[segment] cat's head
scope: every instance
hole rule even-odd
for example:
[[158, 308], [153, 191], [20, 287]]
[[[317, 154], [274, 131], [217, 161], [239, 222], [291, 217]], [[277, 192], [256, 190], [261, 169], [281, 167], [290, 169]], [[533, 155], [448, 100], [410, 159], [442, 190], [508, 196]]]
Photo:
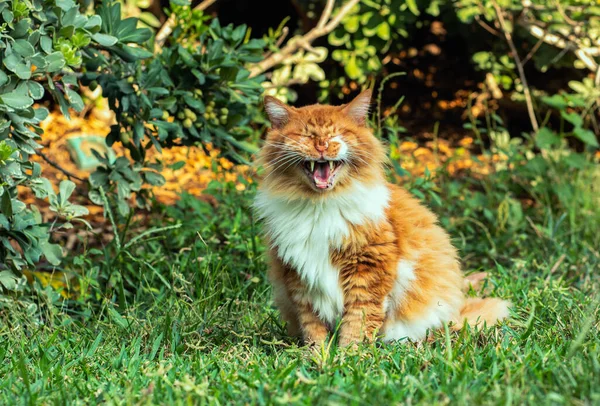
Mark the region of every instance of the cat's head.
[[313, 105], [297, 108], [291, 107], [270, 96], [265, 97], [264, 106], [273, 128], [267, 135], [265, 143], [259, 154], [259, 163], [264, 167], [263, 185], [283, 194], [300, 194], [310, 197], [321, 196], [342, 191], [356, 181], [367, 183], [380, 180], [382, 176], [382, 165], [385, 159], [384, 148], [367, 126], [367, 119], [371, 98], [371, 90], [366, 90], [349, 103], [341, 106]]

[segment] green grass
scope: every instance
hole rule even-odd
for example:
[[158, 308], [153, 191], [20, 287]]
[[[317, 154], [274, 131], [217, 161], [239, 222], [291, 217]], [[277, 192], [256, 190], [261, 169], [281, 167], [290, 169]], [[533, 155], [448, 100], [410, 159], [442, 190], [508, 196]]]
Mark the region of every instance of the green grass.
[[[222, 203], [216, 210], [186, 195], [177, 207], [155, 209], [154, 225], [161, 226], [182, 222], [183, 227], [152, 234], [120, 251], [112, 244], [101, 251], [91, 250], [73, 258], [66, 267], [90, 284], [87, 296], [63, 302], [51, 288], [40, 288], [18, 300], [3, 296], [0, 305], [0, 404], [202, 404], [398, 404], [600, 404], [599, 272], [600, 268], [600, 212], [596, 179], [598, 168], [592, 165], [586, 170], [543, 169], [548, 179], [540, 184], [524, 167], [480, 181], [439, 176], [432, 182], [410, 181], [407, 187], [419, 189], [423, 196], [439, 195], [444, 205], [435, 204], [436, 198], [425, 198], [453, 236], [468, 272], [485, 270], [492, 275], [486, 288], [494, 296], [506, 298], [515, 303], [511, 320], [487, 331], [437, 332], [432, 342], [365, 345], [357, 350], [338, 350], [334, 344], [315, 355], [287, 336], [270, 301], [270, 288], [265, 280], [264, 250], [248, 207], [253, 192], [236, 193], [231, 186], [213, 185], [212, 191]], [[123, 246], [136, 235], [122, 231]], [[523, 203], [535, 195], [534, 205]]]

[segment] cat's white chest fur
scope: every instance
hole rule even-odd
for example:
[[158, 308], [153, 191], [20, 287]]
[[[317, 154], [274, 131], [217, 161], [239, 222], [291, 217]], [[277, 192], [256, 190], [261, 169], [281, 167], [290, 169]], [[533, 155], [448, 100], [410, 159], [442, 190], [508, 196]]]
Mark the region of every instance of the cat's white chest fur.
[[301, 198], [293, 199], [272, 196], [267, 190], [260, 190], [257, 195], [255, 205], [259, 217], [264, 220], [266, 232], [275, 246], [281, 260], [296, 270], [307, 287], [309, 298], [314, 309], [322, 320], [333, 326], [343, 313], [343, 293], [339, 280], [339, 270], [330, 261], [330, 251], [341, 247], [344, 238], [350, 234], [350, 224], [359, 225], [369, 221], [376, 224], [384, 218], [390, 195], [388, 188], [385, 184], [365, 185], [356, 181], [352, 188], [344, 194], [331, 197], [325, 196], [317, 202]]

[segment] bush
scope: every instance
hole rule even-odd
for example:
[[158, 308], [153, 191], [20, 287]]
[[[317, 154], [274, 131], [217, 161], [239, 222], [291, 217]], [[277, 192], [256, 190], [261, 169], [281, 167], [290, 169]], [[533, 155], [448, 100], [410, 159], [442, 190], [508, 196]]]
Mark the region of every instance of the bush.
[[[39, 123], [48, 116], [48, 109], [38, 106], [34, 107], [34, 101], [40, 101], [48, 92], [60, 106], [64, 114], [68, 116], [70, 107], [79, 112], [85, 107], [80, 95], [76, 71], [81, 68], [88, 52], [107, 47], [126, 53], [136, 38], [127, 37], [135, 30], [135, 22], [122, 30], [118, 38], [106, 32], [107, 21], [103, 21], [99, 15], [86, 16], [80, 13], [78, 5], [70, 0], [29, 2], [8, 0], [0, 3], [1, 21], [7, 32], [0, 41], [0, 49], [3, 66], [0, 72], [0, 200], [0, 263], [14, 271], [35, 263], [43, 256], [52, 264], [57, 264], [62, 256], [60, 247], [49, 242], [49, 234], [59, 227], [70, 227], [70, 221], [87, 212], [82, 207], [70, 205], [68, 199], [73, 191], [74, 183], [67, 181], [61, 183], [59, 195], [55, 195], [52, 186], [41, 174], [41, 167], [29, 159], [41, 146], [37, 143], [42, 133]], [[18, 199], [17, 186], [28, 187], [38, 199], [49, 198], [51, 208], [59, 217], [51, 224], [43, 223], [38, 210], [34, 205], [28, 207]], [[132, 61], [138, 58], [134, 51], [131, 56]], [[4, 282], [4, 287], [9, 288], [13, 284]], [[59, 218], [65, 223], [56, 223]]]
[[[343, 68], [345, 75], [337, 75], [336, 79], [322, 80], [323, 96], [327, 97], [331, 91], [341, 96], [339, 89], [352, 81], [361, 84], [377, 79], [383, 72], [396, 70], [397, 56], [412, 47], [420, 48], [424, 45], [418, 39], [434, 21], [443, 23], [445, 38], [452, 38], [457, 46], [464, 45], [471, 65], [482, 73], [489, 91], [494, 92], [496, 99], [499, 90], [509, 92], [514, 100], [524, 102], [528, 90], [527, 77], [518, 70], [527, 64], [528, 72], [543, 74], [554, 68], [568, 68], [577, 79], [582, 73], [573, 73], [582, 70], [598, 74], [600, 51], [600, 7], [593, 1], [561, 1], [550, 4], [527, 1], [463, 0], [452, 2], [441, 0], [386, 0], [379, 2], [361, 2], [354, 8], [352, 13], [345, 16], [336, 30], [329, 34], [328, 41], [332, 49], [331, 57]], [[547, 96], [546, 86], [530, 90], [534, 96]], [[590, 92], [582, 86], [571, 88], [583, 98]], [[586, 125], [595, 125], [596, 133], [600, 128], [591, 114]], [[597, 113], [598, 105], [587, 106]], [[598, 78], [592, 87], [598, 88], [600, 82]], [[511, 46], [515, 47], [520, 55], [516, 55]], [[536, 131], [538, 126], [532, 123]]]
[[[0, 288], [14, 289], [21, 269], [37, 263], [43, 257], [53, 265], [57, 265], [62, 257], [61, 248], [50, 240], [51, 232], [61, 228], [69, 228], [88, 211], [68, 201], [76, 186], [70, 181], [62, 181], [57, 195], [47, 179], [43, 178], [40, 165], [30, 159], [41, 146], [38, 142], [42, 134], [39, 123], [48, 116], [48, 110], [36, 104], [49, 94], [68, 118], [71, 110], [81, 111], [84, 107], [80, 84], [94, 88], [99, 85], [117, 117], [106, 140], [110, 144], [120, 142], [129, 150], [132, 160], [122, 156], [113, 161], [96, 153], [102, 164], [90, 177], [90, 199], [99, 205], [114, 204], [123, 217], [129, 213], [129, 199], [134, 192], [138, 206], [145, 206], [148, 193], [143, 184], [158, 185], [163, 183], [160, 162], [147, 162], [145, 150], [176, 145], [214, 145], [230, 158], [240, 162], [245, 160], [244, 153], [255, 151], [253, 145], [245, 141], [248, 135], [247, 125], [261, 92], [261, 76], [251, 78], [244, 64], [259, 60], [265, 43], [261, 40], [247, 38], [246, 26], [221, 27], [216, 19], [208, 26], [199, 13], [180, 5], [176, 11], [186, 20], [175, 29], [173, 43], [156, 56], [150, 51], [152, 31], [139, 27], [137, 18], [121, 19], [121, 4], [109, 1], [98, 5], [92, 15], [84, 15], [73, 0], [46, 0], [32, 3], [17, 0], [0, 2], [0, 18], [6, 33], [0, 41], [0, 49], [3, 65], [0, 71], [0, 258]], [[38, 209], [19, 200], [18, 186], [30, 189], [38, 199], [47, 199], [57, 216], [51, 223], [43, 223]]]

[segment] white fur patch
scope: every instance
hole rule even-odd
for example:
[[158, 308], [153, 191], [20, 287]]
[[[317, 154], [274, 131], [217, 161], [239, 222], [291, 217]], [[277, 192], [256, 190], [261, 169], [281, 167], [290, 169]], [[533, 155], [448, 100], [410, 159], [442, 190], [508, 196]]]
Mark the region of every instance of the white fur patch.
[[348, 153], [349, 149], [346, 143], [341, 137], [342, 136], [336, 136], [331, 139], [331, 140], [340, 144], [340, 149], [336, 158], [337, 159], [345, 159], [348, 157]]
[[384, 333], [384, 341], [408, 339], [412, 341], [418, 341], [424, 339], [428, 330], [432, 330], [440, 328], [444, 323], [453, 320], [457, 313], [457, 308], [449, 304], [442, 301], [436, 301], [431, 304], [429, 310], [422, 316], [415, 320], [400, 320], [390, 321]]
[[333, 325], [343, 312], [343, 293], [339, 283], [339, 270], [330, 262], [330, 250], [340, 248], [344, 238], [350, 234], [349, 224], [360, 225], [369, 221], [376, 224], [383, 220], [390, 197], [389, 188], [384, 184], [369, 186], [356, 182], [347, 193], [330, 197], [326, 196], [316, 201], [302, 198], [292, 199], [272, 196], [267, 190], [259, 190], [255, 202], [255, 207], [259, 217], [264, 220], [266, 232], [277, 248], [280, 259], [294, 268], [308, 288], [313, 307], [323, 321]]
[[393, 318], [393, 313], [398, 307], [401, 304], [405, 294], [409, 289], [412, 283], [417, 278], [414, 271], [416, 263], [412, 261], [400, 260], [397, 266], [397, 273], [391, 293], [384, 299], [384, 312]]

